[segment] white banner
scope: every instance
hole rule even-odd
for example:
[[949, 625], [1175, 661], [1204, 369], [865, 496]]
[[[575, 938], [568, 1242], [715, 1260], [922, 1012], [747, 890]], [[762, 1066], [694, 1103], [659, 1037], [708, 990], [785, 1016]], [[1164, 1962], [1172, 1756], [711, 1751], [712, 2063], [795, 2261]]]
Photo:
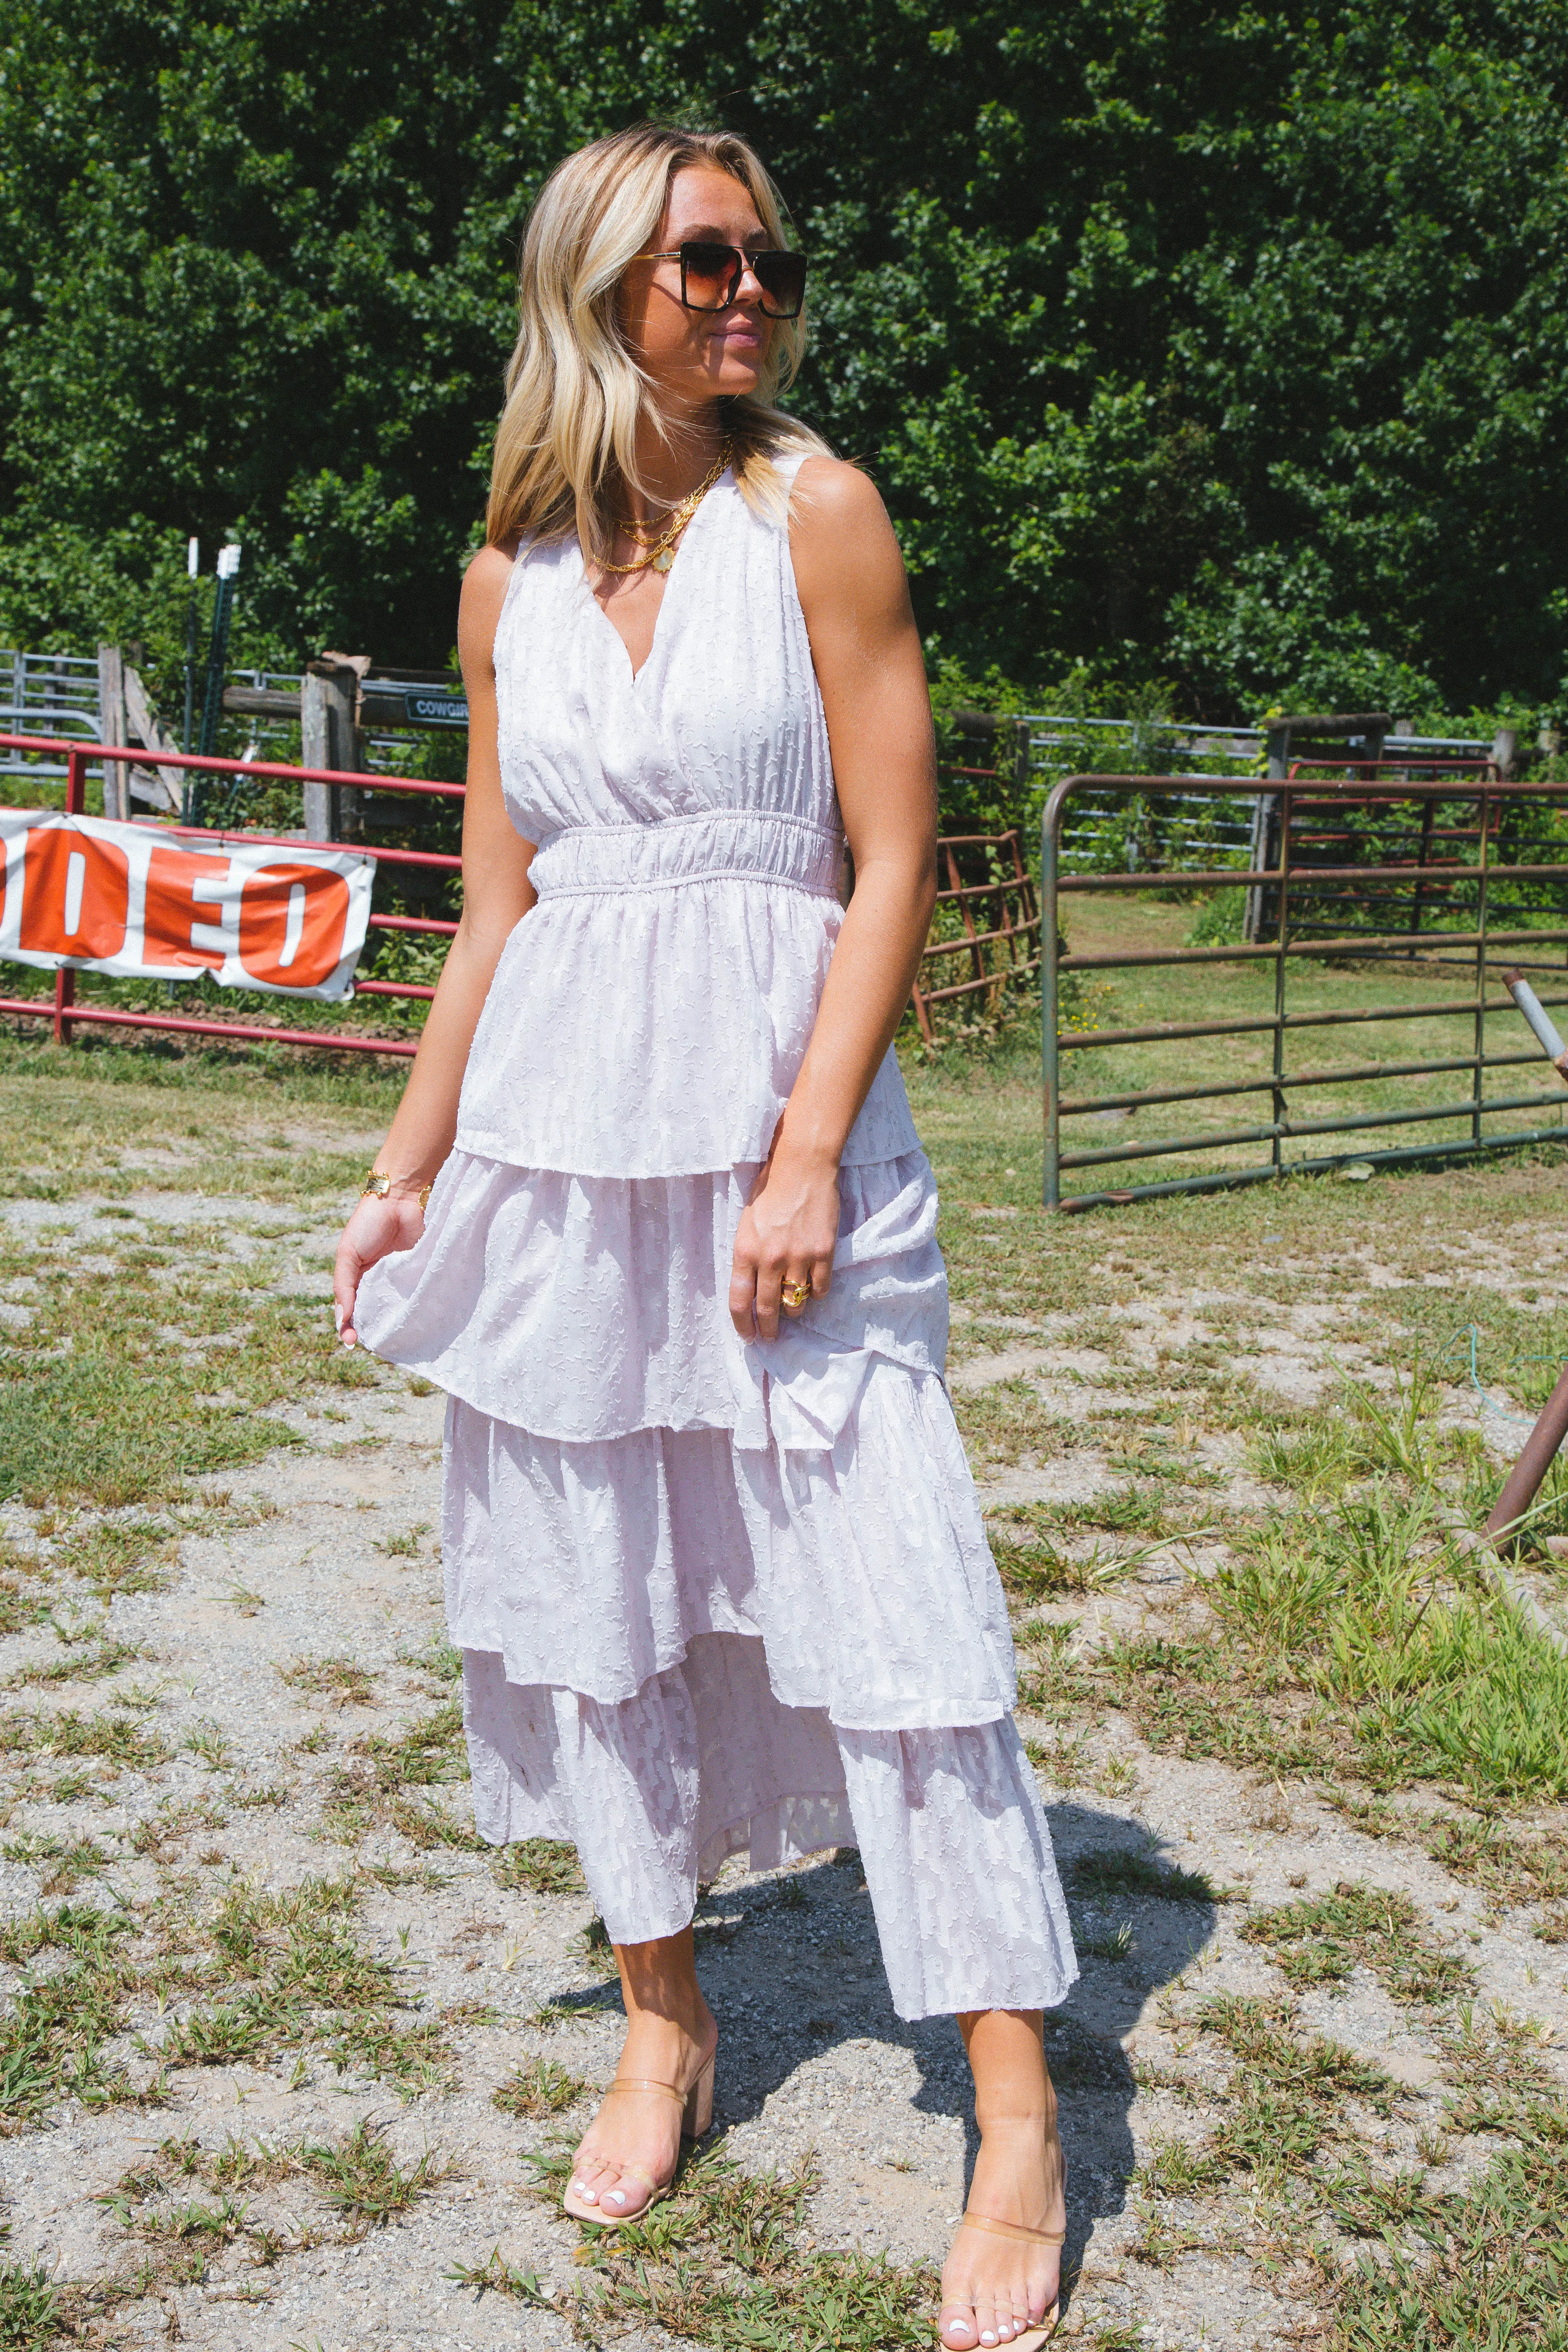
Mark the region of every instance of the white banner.
[[210, 843], [176, 838], [159, 827], [43, 811], [0, 810], [0, 837], [5, 857], [5, 908], [0, 919], [0, 958], [52, 970], [64, 966], [114, 974], [189, 982], [206, 971], [220, 986], [325, 1001], [345, 1000], [366, 938], [374, 863], [349, 852], [216, 839]]

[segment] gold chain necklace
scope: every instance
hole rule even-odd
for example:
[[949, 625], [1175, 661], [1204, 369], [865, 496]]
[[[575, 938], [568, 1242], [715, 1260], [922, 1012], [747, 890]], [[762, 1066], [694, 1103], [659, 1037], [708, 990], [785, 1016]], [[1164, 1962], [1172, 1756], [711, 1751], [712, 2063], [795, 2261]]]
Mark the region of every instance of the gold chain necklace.
[[731, 461], [731, 445], [727, 438], [707, 477], [671, 512], [663, 524], [656, 526], [617, 517], [617, 526], [647, 551], [631, 563], [622, 564], [600, 559], [600, 570], [621, 575], [636, 573], [650, 568], [663, 574], [669, 571], [675, 560], [676, 545], [708, 492], [713, 488]]

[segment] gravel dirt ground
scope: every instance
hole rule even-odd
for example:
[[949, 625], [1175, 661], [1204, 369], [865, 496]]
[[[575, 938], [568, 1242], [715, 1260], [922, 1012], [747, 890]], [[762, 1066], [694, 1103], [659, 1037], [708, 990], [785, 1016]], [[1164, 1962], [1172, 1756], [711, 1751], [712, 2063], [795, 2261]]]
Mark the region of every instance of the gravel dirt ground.
[[[0, 1300], [9, 1353], [3, 1490], [0, 2116], [6, 2243], [0, 2339], [320, 2352], [584, 2343], [855, 2346], [930, 2341], [932, 2289], [974, 2154], [957, 2032], [894, 2018], [854, 1853], [767, 1875], [729, 1866], [699, 1914], [702, 1979], [721, 2025], [716, 2147], [617, 2262], [562, 2217], [532, 2158], [571, 2142], [615, 2068], [621, 2009], [602, 1933], [563, 1849], [483, 1850], [470, 1835], [437, 1543], [442, 1398], [386, 1367], [333, 1358], [325, 1301], [334, 1231], [379, 1132], [373, 1106], [256, 1104], [241, 1090], [66, 1085], [26, 1064], [1, 1079], [20, 1138], [7, 1182]], [[1521, 1651], [1442, 1543], [1516, 1451], [1561, 1328], [1563, 1167], [1538, 1163], [1049, 1223], [1030, 1206], [1026, 1114], [930, 1081], [915, 1093], [943, 1192], [955, 1304], [952, 1386], [1018, 1617], [1028, 1732], [1074, 1909], [1085, 1973], [1047, 2036], [1069, 2164], [1067, 2335], [1103, 2348], [1535, 2341], [1531, 2235], [1555, 2230], [1547, 2190], [1488, 2186], [1568, 2116], [1563, 1727], [1551, 1726], [1551, 1645]], [[1438, 1702], [1371, 1672], [1384, 1622], [1346, 1577], [1304, 1601], [1288, 1579], [1380, 1509], [1431, 1585], [1421, 1617], [1480, 1626], [1468, 1684], [1509, 1709], [1468, 1732], [1491, 1760], [1457, 1754]], [[1437, 2273], [1476, 2216], [1524, 2248], [1510, 2336]], [[1550, 1612], [1563, 1589], [1544, 1551], [1525, 1565]], [[1452, 1349], [1475, 1327], [1488, 1403]]]

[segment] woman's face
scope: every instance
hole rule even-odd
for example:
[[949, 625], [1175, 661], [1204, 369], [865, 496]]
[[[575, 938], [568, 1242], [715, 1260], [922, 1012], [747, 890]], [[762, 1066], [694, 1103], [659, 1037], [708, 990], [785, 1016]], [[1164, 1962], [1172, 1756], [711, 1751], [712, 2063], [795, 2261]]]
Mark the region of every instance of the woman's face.
[[[662, 394], [673, 404], [700, 408], [721, 395], [744, 394], [755, 390], [774, 326], [759, 310], [762, 291], [754, 278], [743, 273], [731, 303], [721, 311], [689, 311], [682, 305], [679, 259], [643, 260], [629, 265], [620, 286], [622, 324], [632, 352]], [[710, 240], [750, 252], [772, 244], [744, 186], [717, 166], [700, 164], [681, 168], [671, 184], [666, 213], [647, 250], [668, 252], [690, 240]]]

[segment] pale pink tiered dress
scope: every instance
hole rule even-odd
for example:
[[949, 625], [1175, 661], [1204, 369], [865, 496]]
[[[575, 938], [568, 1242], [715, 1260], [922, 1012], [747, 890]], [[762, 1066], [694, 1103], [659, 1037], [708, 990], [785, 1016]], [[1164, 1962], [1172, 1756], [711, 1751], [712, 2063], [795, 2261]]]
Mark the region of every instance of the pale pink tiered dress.
[[1057, 2004], [1077, 1971], [1041, 1803], [1011, 1717], [1016, 1684], [1007, 1615], [942, 1380], [948, 1318], [933, 1181], [889, 1054], [844, 1150], [833, 1290], [772, 1343], [739, 1341], [726, 1309], [734, 1229], [800, 1066], [839, 925], [841, 835], [825, 720], [784, 529], [755, 515], [726, 473], [688, 529], [640, 673], [589, 590], [575, 541], [527, 549], [515, 565], [495, 640], [502, 782], [540, 898], [503, 951], [467, 1065], [455, 1148], [435, 1186], [421, 1242], [366, 1275], [355, 1320], [367, 1345], [448, 1391], [443, 1536], [449, 1630], [461, 1653], [477, 1827], [492, 1843], [544, 1835], [574, 1839], [612, 1938], [634, 1942], [675, 1933], [691, 1918], [697, 1883], [739, 1849], [759, 1868], [838, 1843], [859, 1845], [899, 2013]]

